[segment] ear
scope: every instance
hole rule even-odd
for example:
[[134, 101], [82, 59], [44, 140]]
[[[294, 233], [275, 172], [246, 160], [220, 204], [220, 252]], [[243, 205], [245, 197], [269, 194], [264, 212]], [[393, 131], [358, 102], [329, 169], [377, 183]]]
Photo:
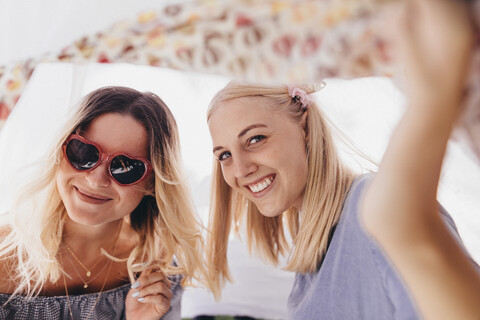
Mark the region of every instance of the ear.
[[306, 109], [302, 115], [302, 117], [300, 123], [303, 130], [303, 132], [306, 144], [308, 145], [309, 140], [309, 136], [308, 119], [308, 108], [307, 111]]

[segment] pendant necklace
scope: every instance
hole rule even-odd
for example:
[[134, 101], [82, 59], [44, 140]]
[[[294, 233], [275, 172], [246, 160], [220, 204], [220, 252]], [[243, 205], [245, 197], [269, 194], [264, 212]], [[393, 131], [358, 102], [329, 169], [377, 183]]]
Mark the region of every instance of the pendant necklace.
[[[107, 262], [108, 268], [107, 274], [100, 290], [93, 306], [91, 310], [90, 311], [90, 315], [93, 315], [94, 310], [101, 296], [111, 270], [112, 262], [111, 258], [108, 263]], [[71, 319], [74, 320], [73, 313], [69, 297], [68, 288], [66, 282], [65, 276], [65, 272], [62, 272], [63, 279], [66, 296], [69, 312]], [[63, 260], [60, 256], [60, 260], [63, 265]]]
[[83, 286], [86, 290], [88, 287], [90, 282], [91, 283], [92, 282], [100, 276], [108, 266], [108, 263], [104, 264], [104, 265], [101, 269], [96, 272], [96, 275], [86, 280], [85, 280], [75, 265], [72, 259], [69, 259], [70, 264], [73, 269], [78, 277], [83, 283], [84, 284]]
[[78, 258], [73, 252], [69, 246], [67, 245], [69, 244], [64, 243], [65, 246], [71, 255], [85, 271], [86, 273], [86, 277], [88, 277], [89, 278], [92, 274], [91, 270], [95, 270], [93, 269], [99, 264], [97, 263], [101, 262], [101, 259], [97, 260], [97, 261], [90, 269], [85, 266]]
[[[100, 290], [92, 308], [89, 316], [93, 315], [94, 310], [101, 296], [108, 279], [111, 269], [113, 260], [109, 258], [108, 264], [107, 262], [108, 268], [107, 273], [103, 282]], [[69, 297], [68, 289], [65, 276], [65, 272], [63, 270], [62, 273], [63, 280], [66, 296], [69, 313], [72, 320], [74, 320], [73, 313]], [[87, 277], [91, 277], [91, 271], [83, 265], [80, 261], [75, 255], [70, 248], [65, 242], [64, 244], [67, 249], [74, 258], [82, 267], [86, 272]], [[120, 223], [120, 226], [116, 236], [116, 238], [113, 246], [112, 255], [115, 256], [116, 251], [122, 223]], [[84, 283], [84, 288], [88, 288], [88, 284], [80, 277]], [[60, 261], [63, 267], [64, 266], [63, 259], [60, 254]], [[93, 269], [101, 260], [99, 259], [91, 269]], [[89, 282], [94, 279], [91, 279]]]
[[[84, 277], [80, 275], [80, 273], [74, 265], [70, 259], [71, 264], [75, 272], [76, 272], [80, 279], [84, 284], [84, 288], [86, 289], [88, 288], [88, 284], [97, 278], [106, 267], [107, 267], [108, 263], [104, 265], [104, 267], [99, 271], [98, 272], [96, 276], [92, 278], [89, 278], [92, 276], [92, 272], [96, 267], [102, 260], [103, 259], [98, 259], [96, 263], [88, 269], [73, 252], [73, 251], [67, 243], [64, 243], [64, 245], [70, 254], [83, 269], [84, 269], [87, 280], [84, 280]], [[120, 223], [115, 239], [116, 239], [112, 246], [110, 249], [110, 252], [116, 245], [121, 228], [122, 223]]]

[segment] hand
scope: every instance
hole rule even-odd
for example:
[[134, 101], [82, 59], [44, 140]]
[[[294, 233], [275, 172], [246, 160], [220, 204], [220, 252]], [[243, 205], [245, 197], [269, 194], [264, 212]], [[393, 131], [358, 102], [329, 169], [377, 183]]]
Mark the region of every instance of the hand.
[[147, 269], [141, 273], [141, 275], [133, 285], [127, 296], [125, 303], [126, 311], [126, 319], [140, 319], [145, 320], [152, 319], [159, 320], [170, 308], [170, 302], [172, 295], [170, 290], [171, 286], [170, 282], [166, 276], [160, 271], [153, 269]]
[[473, 9], [464, 1], [438, 0], [405, 0], [403, 10], [400, 14], [397, 25], [396, 45], [401, 61], [405, 63], [406, 71], [406, 87], [407, 93], [413, 103], [430, 107], [438, 107], [438, 105], [457, 106], [462, 98], [472, 51], [474, 37], [472, 20], [468, 12]]

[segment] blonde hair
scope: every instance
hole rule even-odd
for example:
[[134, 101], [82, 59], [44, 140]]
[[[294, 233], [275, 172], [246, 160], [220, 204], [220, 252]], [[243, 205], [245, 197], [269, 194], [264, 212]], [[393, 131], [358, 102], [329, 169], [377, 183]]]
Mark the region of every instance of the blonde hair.
[[[210, 231], [207, 240], [207, 252], [210, 265], [210, 275], [217, 289], [221, 288], [227, 280], [231, 280], [228, 268], [227, 255], [228, 237], [233, 225], [236, 229], [245, 214], [248, 249], [254, 250], [276, 265], [280, 255], [290, 252], [285, 270], [303, 273], [310, 273], [316, 271], [327, 249], [330, 233], [339, 219], [347, 192], [355, 177], [352, 171], [342, 164], [337, 153], [326, 117], [313, 101], [306, 111], [299, 100], [291, 97], [285, 85], [265, 85], [231, 82], [217, 93], [211, 102], [207, 114], [207, 120], [225, 101], [246, 97], [262, 100], [263, 104], [271, 107], [277, 112], [284, 112], [294, 121], [300, 121], [305, 111], [306, 112], [308, 176], [300, 215], [297, 209], [292, 207], [281, 215], [274, 217], [266, 217], [261, 214], [253, 203], [227, 185], [223, 177], [220, 163], [215, 160], [213, 166], [210, 215], [209, 225]], [[284, 231], [287, 226], [293, 240], [293, 249], [291, 253]], [[309, 94], [315, 91], [311, 88], [301, 87]]]
[[[62, 230], [66, 215], [66, 210], [60, 197], [56, 184], [56, 175], [63, 156], [62, 149], [63, 143], [71, 133], [86, 128], [91, 121], [102, 114], [111, 113], [118, 113], [131, 116], [146, 128], [149, 139], [149, 152], [154, 174], [153, 185], [153, 193], [147, 194], [130, 216], [131, 228], [138, 233], [140, 241], [127, 258], [127, 268], [132, 282], [135, 274], [151, 266], [159, 267], [166, 275], [183, 274], [182, 285], [191, 285], [194, 279], [209, 288], [213, 287], [208, 279], [203, 257], [203, 239], [201, 235], [201, 225], [197, 219], [181, 167], [179, 140], [176, 123], [169, 109], [160, 98], [149, 92], [143, 93], [126, 87], [106, 87], [94, 91], [84, 98], [77, 113], [66, 125], [53, 151], [46, 161], [41, 175], [20, 191], [11, 211], [13, 219], [10, 225], [11, 230], [0, 245], [0, 257], [16, 262], [11, 264], [11, 276], [17, 285], [13, 295], [22, 293], [29, 297], [39, 294], [47, 281], [56, 282], [61, 275], [62, 270], [57, 255], [62, 239]], [[133, 267], [140, 263], [142, 267]], [[175, 259], [176, 264], [170, 263]]]

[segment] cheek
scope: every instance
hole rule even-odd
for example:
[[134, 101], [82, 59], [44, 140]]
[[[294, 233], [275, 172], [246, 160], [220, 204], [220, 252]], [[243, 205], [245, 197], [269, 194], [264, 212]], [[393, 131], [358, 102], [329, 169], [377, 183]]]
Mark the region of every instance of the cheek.
[[66, 179], [75, 175], [80, 173], [72, 168], [68, 162], [63, 158], [62, 159], [58, 167], [58, 170], [57, 175], [61, 175]]
[[138, 205], [144, 196], [145, 192], [132, 186], [132, 187], [123, 188], [117, 192], [120, 194], [121, 199], [123, 199], [123, 206], [129, 211], [133, 211]]
[[56, 180], [57, 188], [63, 199], [63, 197], [66, 191], [68, 181], [72, 174], [68, 164], [63, 160], [62, 160], [58, 168], [58, 170], [56, 174]]
[[303, 165], [301, 169], [302, 170], [299, 170], [298, 180], [298, 184], [302, 191], [302, 193], [307, 184], [308, 176], [308, 169], [306, 165]]
[[60, 167], [56, 175], [56, 185], [58, 194], [63, 204], [67, 210], [68, 211], [71, 209], [72, 201], [71, 201], [73, 196], [72, 189], [69, 189], [69, 180], [70, 174], [69, 176], [68, 171], [63, 170], [61, 164]]
[[303, 189], [307, 183], [308, 173], [308, 161], [307, 156], [305, 150], [300, 147], [295, 149], [293, 148], [288, 151], [290, 155], [293, 154], [297, 155], [293, 158], [284, 158], [289, 160], [284, 161], [283, 166], [286, 170], [286, 174], [290, 177], [289, 180], [289, 185], [295, 189], [299, 188]]
[[306, 182], [308, 174], [308, 161], [307, 157], [306, 152], [302, 150], [302, 151], [299, 152], [303, 152], [301, 156], [298, 157], [298, 161], [297, 166], [298, 170], [297, 172], [298, 176], [297, 178], [301, 184], [306, 184]]
[[234, 180], [235, 182], [235, 180], [231, 171], [228, 166], [223, 166], [222, 164], [221, 168], [223, 177], [225, 181], [231, 188], [235, 188]]
[[66, 191], [65, 184], [65, 180], [63, 174], [60, 172], [58, 172], [56, 176], [56, 182], [57, 190], [62, 200], [63, 202], [64, 200]]

